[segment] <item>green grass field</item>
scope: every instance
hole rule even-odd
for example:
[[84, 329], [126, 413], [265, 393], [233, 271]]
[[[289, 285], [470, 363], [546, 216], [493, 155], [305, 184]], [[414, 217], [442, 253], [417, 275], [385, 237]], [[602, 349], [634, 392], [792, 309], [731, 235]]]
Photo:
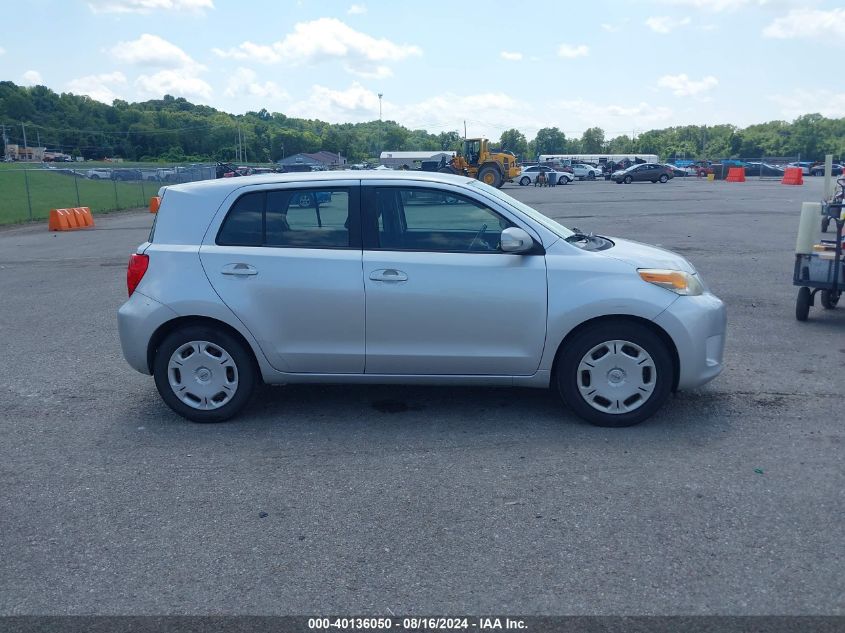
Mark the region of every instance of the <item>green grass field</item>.
[[93, 213], [101, 213], [130, 208], [147, 207], [150, 197], [155, 196], [162, 183], [153, 181], [127, 182], [104, 180], [95, 180], [63, 173], [57, 170], [68, 169], [84, 174], [88, 169], [100, 167], [115, 169], [136, 168], [154, 169], [172, 167], [170, 163], [119, 163], [87, 161], [83, 163], [55, 163], [55, 169], [45, 169], [41, 163], [0, 163], [0, 225], [47, 219], [50, 209], [81, 206], [90, 208]]
[[82, 206], [90, 208], [94, 214], [129, 208], [146, 207], [150, 197], [156, 194], [160, 184], [153, 182], [116, 182], [108, 180], [95, 180], [39, 169], [0, 169], [0, 224], [8, 224], [48, 218], [50, 209]]

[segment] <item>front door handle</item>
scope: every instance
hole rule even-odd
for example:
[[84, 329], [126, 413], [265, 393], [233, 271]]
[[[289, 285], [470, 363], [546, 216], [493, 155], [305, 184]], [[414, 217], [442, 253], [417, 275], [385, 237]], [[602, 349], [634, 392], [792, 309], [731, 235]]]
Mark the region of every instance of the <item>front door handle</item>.
[[244, 263], [232, 263], [224, 266], [221, 271], [222, 275], [239, 276], [253, 276], [258, 274], [258, 270], [254, 266]]
[[370, 273], [369, 277], [371, 280], [385, 282], [403, 282], [408, 280], [407, 274], [401, 271], [394, 269], [379, 269], [381, 270], [376, 270]]

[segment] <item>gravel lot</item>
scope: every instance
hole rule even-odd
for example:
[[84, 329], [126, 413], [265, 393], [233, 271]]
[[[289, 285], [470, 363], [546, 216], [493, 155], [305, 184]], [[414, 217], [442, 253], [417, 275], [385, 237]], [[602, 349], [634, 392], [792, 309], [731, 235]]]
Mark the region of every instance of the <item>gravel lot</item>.
[[808, 323], [796, 322], [791, 274], [800, 202], [821, 198], [821, 179], [808, 179], [802, 188], [752, 180], [741, 185], [679, 178], [665, 185], [582, 182], [552, 189], [506, 186], [506, 191], [570, 226], [664, 245], [689, 257], [730, 310], [725, 373], [703, 389], [677, 394], [657, 416], [636, 428], [596, 429], [571, 416], [551, 393], [536, 390], [321, 386], [260, 389], [246, 413], [229, 424], [200, 426], [177, 417], [160, 401], [151, 379], [131, 371], [121, 357], [114, 314], [125, 298], [125, 264], [129, 252], [145, 238], [153, 216], [138, 212], [98, 218], [95, 230], [50, 235], [43, 225], [0, 230], [0, 559], [0, 614], [440, 614], [473, 613], [566, 614], [845, 614], [845, 583], [842, 572], [844, 502], [842, 384], [845, 366], [845, 307], [828, 313], [813, 307]]

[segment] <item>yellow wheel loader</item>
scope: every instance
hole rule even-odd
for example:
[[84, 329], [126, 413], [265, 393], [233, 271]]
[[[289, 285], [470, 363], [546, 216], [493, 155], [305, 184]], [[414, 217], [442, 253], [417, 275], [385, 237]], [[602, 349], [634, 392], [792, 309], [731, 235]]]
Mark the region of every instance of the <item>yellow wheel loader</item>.
[[515, 178], [520, 174], [520, 170], [516, 163], [516, 159], [513, 154], [506, 152], [490, 153], [488, 139], [484, 138], [464, 139], [461, 149], [449, 163], [441, 167], [439, 171], [445, 173], [462, 174], [478, 179], [491, 186], [499, 188], [506, 182]]

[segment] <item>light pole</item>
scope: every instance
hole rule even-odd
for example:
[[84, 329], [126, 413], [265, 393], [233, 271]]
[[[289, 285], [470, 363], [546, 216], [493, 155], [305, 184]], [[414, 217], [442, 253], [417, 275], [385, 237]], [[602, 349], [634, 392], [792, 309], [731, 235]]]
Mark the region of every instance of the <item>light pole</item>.
[[379, 163], [380, 161], [380, 156], [382, 149], [382, 101], [383, 93], [378, 93], [379, 103], [379, 130], [378, 141]]

